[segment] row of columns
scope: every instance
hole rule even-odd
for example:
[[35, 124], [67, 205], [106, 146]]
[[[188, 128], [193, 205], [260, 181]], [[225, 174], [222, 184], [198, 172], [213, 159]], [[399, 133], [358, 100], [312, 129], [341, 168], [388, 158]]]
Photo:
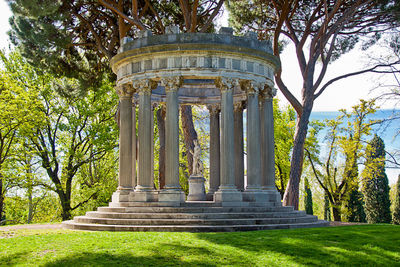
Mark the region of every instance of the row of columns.
[[[245, 80], [226, 78], [220, 77], [214, 82], [221, 92], [221, 103], [220, 108], [214, 105], [209, 107], [210, 113], [210, 187], [209, 194], [214, 194], [214, 200], [220, 202], [265, 201], [265, 196], [261, 189], [274, 190], [275, 185], [273, 123], [272, 105], [273, 89], [267, 87], [263, 84]], [[148, 79], [118, 86], [116, 90], [120, 98], [120, 160], [119, 187], [114, 197], [117, 202], [130, 200], [137, 201], [155, 201], [155, 197], [151, 172], [153, 136], [151, 129], [151, 91], [157, 87], [157, 82]], [[166, 181], [165, 188], [158, 194], [157, 201], [176, 202], [184, 202], [184, 194], [179, 184], [179, 111], [178, 90], [182, 84], [182, 77], [170, 77], [161, 79], [161, 85], [165, 87], [166, 97], [166, 163], [165, 167], [166, 175]], [[244, 189], [243, 142], [243, 105], [233, 103], [233, 92], [235, 87], [239, 87], [247, 92], [247, 185]], [[139, 110], [138, 123], [139, 149], [137, 185], [135, 174], [136, 158], [132, 153], [136, 150], [135, 113], [132, 109], [132, 98], [134, 91], [138, 94]], [[134, 189], [133, 199], [127, 195]], [[239, 190], [245, 189], [243, 195]]]

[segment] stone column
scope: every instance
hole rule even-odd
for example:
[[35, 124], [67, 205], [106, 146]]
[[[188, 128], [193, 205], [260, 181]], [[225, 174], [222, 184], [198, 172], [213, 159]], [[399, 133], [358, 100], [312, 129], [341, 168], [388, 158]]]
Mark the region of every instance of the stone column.
[[234, 104], [234, 141], [235, 153], [234, 151], [235, 157], [235, 184], [238, 190], [243, 191], [244, 189], [244, 150], [243, 127], [243, 112], [244, 104], [241, 102], [239, 102]]
[[223, 205], [236, 205], [242, 201], [242, 194], [237, 189], [235, 185], [234, 166], [234, 134], [233, 136], [234, 129], [233, 106], [233, 91], [236, 86], [238, 86], [238, 80], [234, 79], [221, 77], [215, 80], [216, 85], [221, 91], [221, 98], [222, 126], [221, 151], [220, 149], [221, 157], [221, 170], [220, 185], [219, 189], [215, 194], [214, 198], [216, 202], [219, 202]]
[[179, 183], [179, 109], [178, 90], [182, 84], [182, 77], [170, 77], [161, 79], [161, 85], [165, 87], [166, 97], [166, 113], [165, 152], [166, 163], [165, 166], [165, 186], [159, 195], [159, 201], [168, 202], [171, 204], [176, 203], [177, 205], [185, 200], [185, 195]]
[[260, 118], [261, 124], [261, 141], [262, 151], [261, 158], [262, 162], [261, 183], [263, 190], [268, 193], [268, 200], [280, 203], [281, 202], [280, 195], [275, 186], [275, 167], [274, 144], [274, 132], [273, 109], [273, 98], [276, 94], [276, 89], [266, 86], [262, 92], [260, 102], [261, 114]]
[[112, 202], [117, 203], [129, 201], [129, 195], [132, 189], [132, 128], [132, 96], [134, 91], [132, 85], [128, 84], [124, 84], [116, 87], [116, 93], [118, 94], [120, 103], [119, 110], [119, 123], [120, 127], [119, 140], [119, 185], [116, 192], [112, 195]]
[[261, 139], [260, 134], [260, 117], [258, 96], [263, 84], [252, 82], [254, 81], [241, 81], [242, 90], [245, 90], [247, 94], [247, 136], [247, 185], [243, 196], [244, 200], [252, 202], [267, 202], [266, 194], [262, 192], [261, 187], [261, 149], [260, 145]]
[[153, 180], [151, 176], [152, 172], [152, 154], [151, 150], [153, 141], [151, 126], [152, 109], [151, 104], [151, 91], [156, 88], [157, 84], [156, 82], [148, 79], [133, 82], [134, 88], [138, 91], [139, 99], [139, 109], [138, 128], [139, 136], [138, 134], [139, 142], [139, 167], [137, 183], [132, 201], [152, 201], [156, 200], [154, 191]]
[[133, 102], [132, 105], [132, 186], [133, 190], [135, 188], [137, 184], [136, 179], [136, 144], [137, 146], [136, 139], [137, 141], [136, 134], [136, 106]]
[[210, 146], [209, 157], [210, 171], [209, 190], [206, 196], [207, 200], [214, 200], [214, 193], [217, 191], [220, 184], [220, 117], [220, 105], [209, 105], [208, 108], [210, 115]]

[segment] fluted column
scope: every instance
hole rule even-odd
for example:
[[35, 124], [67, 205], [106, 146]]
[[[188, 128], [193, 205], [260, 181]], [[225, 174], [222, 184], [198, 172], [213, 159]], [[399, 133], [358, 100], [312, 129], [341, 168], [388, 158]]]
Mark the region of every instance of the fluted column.
[[156, 82], [148, 79], [136, 81], [133, 84], [138, 92], [139, 103], [138, 126], [139, 152], [139, 158], [138, 162], [139, 167], [137, 181], [134, 198], [135, 201], [150, 201], [154, 200], [154, 194], [150, 191], [153, 191], [152, 166], [152, 153], [151, 151], [153, 139], [151, 127], [152, 108], [151, 105], [151, 91], [156, 88], [157, 84]]
[[133, 190], [135, 188], [137, 184], [136, 179], [137, 178], [136, 173], [136, 145], [137, 147], [136, 138], [136, 106], [133, 102], [132, 105], [132, 186]]
[[132, 97], [134, 90], [131, 84], [124, 84], [116, 87], [116, 93], [118, 94], [120, 103], [119, 112], [119, 123], [120, 127], [119, 140], [119, 167], [118, 186], [117, 191], [113, 195], [112, 202], [117, 203], [124, 202], [129, 200], [129, 194], [132, 189], [132, 128]]
[[276, 89], [272, 88], [266, 85], [262, 92], [260, 102], [260, 108], [261, 114], [260, 118], [261, 124], [261, 136], [262, 156], [261, 154], [262, 166], [261, 181], [262, 189], [268, 193], [270, 201], [275, 201], [280, 203], [280, 195], [276, 189], [275, 184], [275, 167], [274, 144], [274, 130], [273, 107], [273, 98], [276, 94]]
[[165, 184], [165, 188], [159, 193], [159, 201], [173, 202], [178, 203], [184, 201], [185, 196], [179, 183], [179, 108], [178, 91], [182, 84], [182, 77], [177, 76], [175, 77], [161, 78], [161, 85], [165, 87], [166, 97], [166, 140], [165, 144], [166, 150], [165, 154], [166, 160], [165, 171], [166, 169]]
[[233, 203], [242, 201], [242, 195], [236, 188], [235, 184], [234, 167], [234, 134], [233, 97], [233, 89], [238, 86], [238, 80], [234, 79], [221, 77], [215, 80], [217, 88], [219, 88], [221, 92], [222, 129], [221, 148], [220, 152], [221, 154], [221, 173], [219, 190], [215, 194], [215, 201], [225, 203], [225, 205], [232, 205]]
[[210, 166], [210, 171], [209, 190], [207, 196], [207, 200], [213, 200], [214, 194], [217, 191], [220, 184], [220, 105], [209, 105], [208, 108], [210, 116], [210, 152], [209, 150], [210, 158], [209, 162]]
[[235, 157], [235, 184], [238, 190], [243, 191], [244, 189], [244, 150], [243, 127], [243, 112], [244, 104], [241, 102], [239, 102], [234, 104], [234, 145], [235, 153], [234, 151]]
[[258, 103], [259, 85], [249, 81], [245, 81], [242, 85], [242, 89], [246, 90], [247, 96], [247, 153], [247, 183], [246, 190], [261, 190], [261, 168], [260, 129], [259, 105]]

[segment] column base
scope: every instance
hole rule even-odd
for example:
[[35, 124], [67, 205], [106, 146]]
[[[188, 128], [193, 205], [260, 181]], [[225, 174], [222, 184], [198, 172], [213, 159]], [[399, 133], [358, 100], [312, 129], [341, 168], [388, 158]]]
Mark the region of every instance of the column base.
[[279, 192], [277, 191], [275, 187], [271, 188], [273, 189], [269, 188], [263, 188], [263, 192], [266, 192], [268, 196], [268, 201], [277, 203], [281, 204], [281, 196]]
[[171, 204], [172, 205], [176, 204], [175, 205], [179, 206], [180, 204], [181, 203], [185, 201], [185, 194], [182, 190], [178, 189], [164, 189], [159, 192], [158, 199], [159, 202], [167, 202]]
[[254, 202], [261, 203], [259, 202], [265, 203], [269, 201], [268, 194], [268, 193], [260, 189], [246, 189], [243, 193], [243, 201], [250, 202]]
[[112, 198], [112, 203], [128, 202], [129, 200], [129, 195], [132, 191], [133, 190], [129, 190], [125, 189], [121, 190], [120, 189], [113, 193]]
[[214, 202], [219, 203], [223, 206], [242, 206], [244, 205], [242, 195], [241, 191], [240, 193], [235, 187], [231, 188], [227, 187], [229, 188], [221, 188], [216, 192], [214, 194]]
[[132, 192], [131, 193], [129, 196], [129, 201], [136, 202], [157, 202], [158, 200], [158, 191], [151, 190], [145, 191], [134, 190], [136, 191]]

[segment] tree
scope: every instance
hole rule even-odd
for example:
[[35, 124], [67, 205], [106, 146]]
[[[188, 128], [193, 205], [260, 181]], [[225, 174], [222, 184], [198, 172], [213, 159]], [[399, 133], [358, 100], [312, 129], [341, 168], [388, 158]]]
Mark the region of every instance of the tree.
[[262, 0], [253, 1], [240, 0], [236, 1], [228, 1], [228, 8], [232, 17], [230, 21], [237, 31], [257, 30], [260, 38], [272, 38], [274, 56], [279, 58], [283, 42], [289, 42], [295, 46], [296, 56], [303, 79], [301, 87], [301, 100], [297, 99], [293, 88], [288, 88], [281, 77], [283, 66], [275, 74], [276, 83], [281, 91], [296, 111], [297, 118], [291, 162], [290, 177], [283, 201], [284, 205], [291, 205], [298, 209], [299, 193], [299, 186], [303, 165], [304, 148], [310, 116], [314, 102], [332, 83], [345, 78], [370, 71], [375, 71], [380, 68], [380, 64], [364, 70], [346, 74], [324, 82], [328, 69], [329, 63], [338, 58], [343, 54], [351, 50], [360, 40], [366, 40], [364, 47], [373, 44], [380, 36], [381, 32], [394, 26], [395, 19], [394, 13], [384, 10], [397, 2], [392, 0], [384, 1], [367, 0], [337, 1], [296, 1], [290, 0], [280, 1], [272, 0], [268, 1]]
[[367, 147], [366, 160], [365, 168], [362, 175], [362, 183], [363, 185], [362, 190], [364, 197], [364, 207], [368, 224], [369, 223], [390, 223], [391, 221], [389, 190], [388, 179], [385, 172], [385, 148], [383, 140], [375, 134], [373, 138]]
[[304, 184], [304, 195], [305, 193], [304, 202], [305, 210], [307, 214], [313, 215], [313, 205], [312, 192], [309, 185], [308, 179], [306, 177]]
[[395, 188], [395, 196], [393, 206], [392, 220], [393, 224], [395, 224], [399, 225], [400, 223], [400, 175], [399, 175]]
[[346, 197], [343, 204], [343, 217], [344, 221], [351, 222], [366, 222], [366, 217], [363, 205], [363, 197], [362, 193], [358, 190], [358, 185], [355, 185], [350, 191]]
[[[36, 111], [38, 106], [37, 97], [37, 92], [33, 89], [34, 83], [28, 81], [35, 75], [31, 67], [24, 62], [18, 53], [11, 53], [8, 58], [0, 51], [0, 63], [3, 67], [0, 71], [0, 159], [0, 220], [3, 214], [3, 207], [6, 191], [19, 184], [18, 181], [6, 175], [6, 165], [11, 168], [12, 163], [11, 160], [18, 152], [16, 149], [16, 145], [21, 136], [31, 134], [31, 129], [39, 124], [41, 119], [40, 113]], [[19, 75], [12, 70], [24, 69], [24, 73]]]
[[[375, 112], [374, 101], [369, 102], [362, 100], [360, 104], [353, 107], [353, 113], [348, 113], [342, 109], [342, 114], [337, 119], [324, 121], [328, 130], [325, 138], [328, 143], [327, 155], [324, 163], [320, 161], [319, 157], [314, 156], [306, 149], [308, 159], [312, 168], [315, 177], [329, 200], [332, 209], [333, 219], [340, 222], [342, 218], [341, 208], [343, 203], [351, 190], [358, 186], [358, 173], [357, 166], [358, 162], [361, 157], [363, 149], [363, 138], [369, 134], [371, 126], [376, 121], [367, 120], [367, 115]], [[345, 117], [347, 121], [346, 127], [341, 126]], [[344, 163], [339, 162], [341, 158], [344, 159]]]

